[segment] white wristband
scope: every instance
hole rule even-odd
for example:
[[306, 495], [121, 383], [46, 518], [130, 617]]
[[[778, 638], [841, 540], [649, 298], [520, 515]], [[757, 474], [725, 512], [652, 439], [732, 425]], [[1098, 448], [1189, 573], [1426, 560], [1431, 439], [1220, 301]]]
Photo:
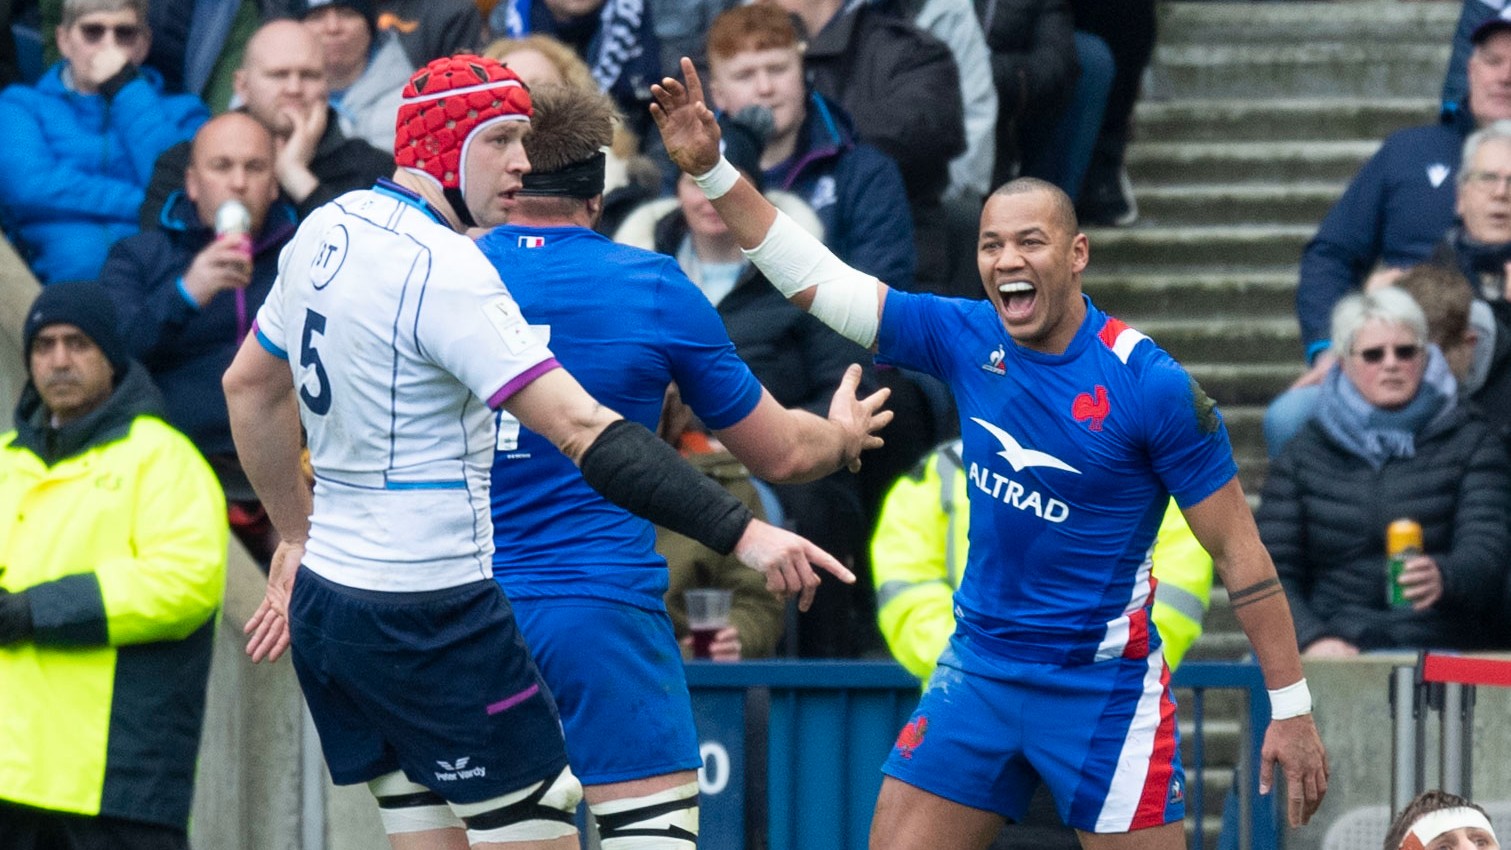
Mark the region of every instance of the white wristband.
[[701, 175], [694, 175], [692, 179], [709, 200], [715, 200], [723, 196], [739, 181], [740, 175], [737, 169], [722, 155], [717, 165], [709, 171]]
[[1278, 689], [1268, 691], [1271, 707], [1271, 720], [1281, 720], [1312, 713], [1312, 700], [1306, 680], [1302, 679], [1291, 685]]

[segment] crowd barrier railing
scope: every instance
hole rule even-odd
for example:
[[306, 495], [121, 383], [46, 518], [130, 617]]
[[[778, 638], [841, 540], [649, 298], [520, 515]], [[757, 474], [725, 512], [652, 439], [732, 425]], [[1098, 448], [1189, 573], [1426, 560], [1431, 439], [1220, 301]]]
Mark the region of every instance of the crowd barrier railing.
[[[747, 838], [758, 835], [769, 850], [797, 850], [815, 847], [861, 850], [866, 847], [871, 816], [882, 777], [879, 769], [919, 699], [919, 681], [892, 662], [752, 661], [735, 664], [689, 662], [687, 672], [705, 767], [698, 773], [702, 798], [702, 844], [731, 850], [748, 850]], [[1257, 795], [1259, 751], [1270, 714], [1262, 677], [1256, 664], [1189, 661], [1173, 674], [1172, 685], [1193, 695], [1179, 706], [1194, 732], [1187, 769], [1187, 812], [1194, 820], [1193, 847], [1202, 846], [1201, 818], [1208, 795], [1204, 780], [1207, 750], [1205, 739], [1206, 695], [1212, 690], [1235, 690], [1244, 696], [1245, 710], [1239, 772], [1240, 848], [1280, 848], [1274, 795]]]

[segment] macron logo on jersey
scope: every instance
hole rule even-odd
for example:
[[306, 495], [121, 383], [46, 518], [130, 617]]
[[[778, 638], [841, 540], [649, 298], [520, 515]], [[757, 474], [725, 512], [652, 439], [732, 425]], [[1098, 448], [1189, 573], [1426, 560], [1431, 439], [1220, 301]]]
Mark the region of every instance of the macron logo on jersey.
[[[1069, 510], [1067, 503], [1045, 496], [1037, 491], [1030, 491], [1020, 482], [994, 472], [973, 462], [969, 470], [969, 479], [976, 489], [990, 498], [1015, 509], [1032, 513], [1049, 522], [1059, 523], [1068, 518]], [[1047, 453], [1025, 448], [1004, 430], [974, 416], [971, 420], [989, 432], [1004, 448], [995, 455], [1007, 460], [1016, 473], [1028, 467], [1044, 467], [1080, 474], [1078, 470]]]
[[546, 241], [543, 236], [532, 236], [520, 235], [517, 240], [518, 247], [523, 248], [539, 248], [544, 247]]

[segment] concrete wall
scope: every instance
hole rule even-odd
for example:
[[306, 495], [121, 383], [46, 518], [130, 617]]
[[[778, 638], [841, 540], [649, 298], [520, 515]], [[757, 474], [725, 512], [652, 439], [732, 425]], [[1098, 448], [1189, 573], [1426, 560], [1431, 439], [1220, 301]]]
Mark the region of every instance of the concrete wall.
[[[1329, 756], [1331, 775], [1328, 792], [1322, 808], [1309, 826], [1287, 832], [1285, 850], [1322, 850], [1327, 830], [1351, 811], [1370, 806], [1389, 806], [1393, 757], [1388, 680], [1395, 665], [1415, 665], [1416, 654], [1371, 656], [1339, 661], [1308, 661], [1305, 672], [1315, 701], [1315, 717]], [[1483, 804], [1511, 801], [1511, 688], [1478, 688], [1474, 717], [1473, 799]], [[1427, 713], [1427, 787], [1438, 787], [1438, 713]], [[1371, 846], [1378, 848], [1383, 840], [1383, 829]], [[1511, 823], [1497, 825], [1504, 831], [1511, 831]]]

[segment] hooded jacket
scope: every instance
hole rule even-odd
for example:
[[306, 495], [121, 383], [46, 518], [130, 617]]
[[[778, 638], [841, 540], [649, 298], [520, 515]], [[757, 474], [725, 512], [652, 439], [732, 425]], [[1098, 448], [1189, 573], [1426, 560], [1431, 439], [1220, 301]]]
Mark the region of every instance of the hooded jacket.
[[163, 212], [158, 226], [119, 241], [111, 250], [99, 279], [112, 296], [121, 325], [121, 335], [132, 357], [144, 364], [166, 401], [166, 420], [183, 433], [206, 455], [234, 454], [221, 380], [276, 278], [279, 251], [295, 231], [295, 210], [284, 201], [274, 202], [253, 245], [254, 268], [251, 282], [244, 290], [219, 292], [201, 308], [186, 293], [181, 281], [197, 254], [213, 241], [215, 232], [200, 221], [196, 208], [184, 193], [176, 192]]
[[144, 67], [112, 97], [75, 92], [64, 81], [66, 61], [54, 64], [34, 86], [13, 85], [0, 92], [0, 134], [8, 148], [0, 163], [0, 204], [7, 232], [16, 239], [41, 283], [96, 277], [111, 243], [137, 231], [137, 215], [157, 157], [168, 147], [189, 138], [209, 116], [205, 106], [194, 96], [164, 94], [159, 73]]
[[823, 227], [825, 244], [846, 263], [897, 288], [911, 292], [917, 271], [913, 226], [903, 179], [896, 163], [881, 151], [858, 140], [849, 116], [815, 91], [809, 97], [806, 114], [792, 157], [763, 173], [766, 188], [790, 191], [804, 200], [818, 216]]
[[0, 799], [17, 804], [87, 816], [100, 815], [185, 829], [190, 809], [212, 647], [214, 616], [224, 592], [227, 537], [224, 499], [210, 469], [187, 439], [158, 418], [159, 400], [144, 369], [133, 362], [103, 406], [75, 422], [53, 429], [36, 388], [28, 382], [16, 411], [16, 429], [0, 439], [0, 588], [26, 596], [36, 630], [31, 638], [0, 647], [0, 693], [9, 696], [0, 715]]

